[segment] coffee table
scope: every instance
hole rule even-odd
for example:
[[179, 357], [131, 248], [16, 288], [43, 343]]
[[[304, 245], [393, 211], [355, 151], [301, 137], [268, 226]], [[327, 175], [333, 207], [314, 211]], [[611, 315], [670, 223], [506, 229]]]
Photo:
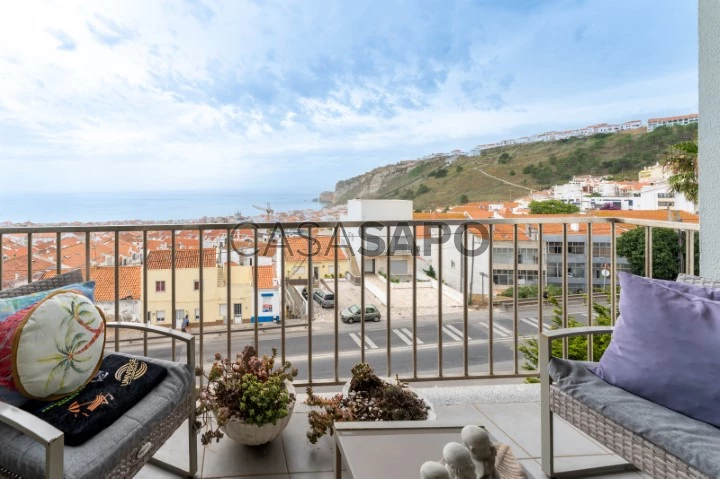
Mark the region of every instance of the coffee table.
[[351, 478], [356, 479], [378, 479], [382, 478], [403, 479], [418, 479], [422, 464], [426, 461], [438, 461], [442, 456], [442, 449], [450, 441], [460, 442], [460, 433], [463, 427], [470, 424], [466, 421], [381, 421], [377, 422], [335, 422], [335, 479], [341, 479], [344, 460]]

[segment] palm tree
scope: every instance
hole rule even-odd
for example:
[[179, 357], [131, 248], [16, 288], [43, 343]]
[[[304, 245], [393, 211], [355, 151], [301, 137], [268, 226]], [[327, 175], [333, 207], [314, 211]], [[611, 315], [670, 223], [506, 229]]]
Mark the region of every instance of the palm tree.
[[668, 183], [671, 193], [682, 193], [689, 200], [697, 205], [698, 201], [698, 147], [697, 140], [691, 140], [678, 143], [670, 147], [668, 154], [663, 162], [664, 169], [672, 174], [668, 179]]

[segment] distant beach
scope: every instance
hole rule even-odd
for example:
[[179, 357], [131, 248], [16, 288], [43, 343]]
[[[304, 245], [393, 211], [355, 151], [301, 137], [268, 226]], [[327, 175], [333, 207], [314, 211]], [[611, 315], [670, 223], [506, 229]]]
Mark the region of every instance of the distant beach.
[[268, 203], [275, 212], [285, 212], [297, 210], [322, 210], [323, 204], [313, 200], [318, 193], [288, 192], [275, 193], [269, 192], [189, 191], [162, 191], [156, 192], [68, 193], [0, 194], [0, 223], [6, 222], [21, 223], [25, 222], [54, 224], [58, 223], [126, 221], [137, 220], [159, 222], [233, 216], [238, 212], [246, 217], [255, 217], [263, 214], [255, 205], [265, 208]]

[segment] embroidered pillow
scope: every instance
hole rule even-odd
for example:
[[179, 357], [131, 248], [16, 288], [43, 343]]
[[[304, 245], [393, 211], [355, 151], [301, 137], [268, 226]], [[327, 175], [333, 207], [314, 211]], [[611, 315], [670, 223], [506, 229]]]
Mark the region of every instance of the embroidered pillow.
[[30, 401], [22, 407], [65, 433], [65, 445], [78, 446], [109, 426], [122, 415], [133, 407], [167, 376], [167, 369], [159, 365], [144, 361], [138, 358], [115, 354], [109, 354], [103, 360], [99, 371], [87, 385], [75, 392], [59, 400], [51, 402]]
[[14, 388], [29, 399], [54, 400], [72, 392], [86, 384], [96, 373], [103, 356], [105, 337], [105, 320], [99, 309], [84, 295], [69, 291], [56, 291], [35, 305], [20, 311], [6, 319], [2, 326], [6, 328], [6, 338], [0, 349], [0, 376], [6, 379], [9, 367]]
[[14, 334], [21, 319], [37, 304], [45, 298], [58, 291], [73, 291], [86, 297], [92, 301], [94, 297], [95, 281], [79, 283], [45, 291], [38, 292], [27, 295], [0, 299], [0, 401], [19, 406], [28, 400], [17, 389], [14, 384], [11, 359]]

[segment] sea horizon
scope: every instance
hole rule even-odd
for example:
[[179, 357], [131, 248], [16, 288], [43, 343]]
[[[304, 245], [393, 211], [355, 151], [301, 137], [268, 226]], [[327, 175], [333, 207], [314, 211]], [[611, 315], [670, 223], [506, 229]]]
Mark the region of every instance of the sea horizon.
[[264, 208], [268, 205], [276, 212], [286, 212], [298, 210], [319, 210], [324, 204], [312, 200], [319, 195], [307, 192], [263, 192], [202, 190], [195, 191], [122, 192], [102, 193], [27, 193], [0, 194], [0, 222], [51, 224], [81, 222], [140, 221], [167, 221], [194, 220], [204, 217], [221, 217], [232, 216], [239, 212], [243, 217], [255, 217], [265, 213], [252, 205]]

